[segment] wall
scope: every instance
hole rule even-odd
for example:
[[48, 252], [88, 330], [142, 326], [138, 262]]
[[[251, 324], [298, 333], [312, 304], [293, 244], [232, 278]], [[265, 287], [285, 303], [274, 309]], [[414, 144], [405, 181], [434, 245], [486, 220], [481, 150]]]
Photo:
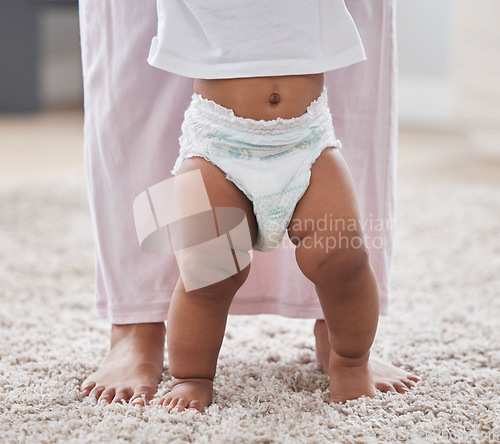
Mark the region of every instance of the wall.
[[448, 128], [454, 124], [453, 111], [453, 94], [451, 82], [452, 66], [453, 26], [456, 9], [455, 0], [402, 0], [397, 2], [398, 8], [398, 15], [397, 20], [398, 34], [400, 81], [400, 117], [402, 125], [431, 128]]
[[82, 103], [83, 98], [79, 33], [78, 10], [77, 5], [46, 5], [40, 13], [40, 35], [41, 39], [40, 78], [41, 100], [43, 108], [78, 106]]
[[456, 37], [453, 54], [453, 71], [452, 80], [454, 95], [455, 114], [468, 135], [472, 145], [477, 151], [500, 163], [500, 29], [498, 21], [500, 17], [500, 2], [496, 0], [482, 0], [478, 2], [471, 2], [467, 0], [455, 0], [457, 5], [457, 11], [454, 30]]

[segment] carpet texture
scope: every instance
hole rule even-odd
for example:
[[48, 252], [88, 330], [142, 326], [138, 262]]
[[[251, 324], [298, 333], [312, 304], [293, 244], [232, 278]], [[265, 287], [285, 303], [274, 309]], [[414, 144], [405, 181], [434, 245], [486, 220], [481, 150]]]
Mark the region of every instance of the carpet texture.
[[[154, 406], [98, 405], [79, 394], [77, 388], [86, 376], [98, 367], [107, 350], [109, 325], [95, 316], [93, 293], [93, 246], [84, 187], [80, 178], [29, 185], [0, 194], [0, 442], [48, 442], [295, 443], [353, 442], [500, 442], [500, 190], [492, 186], [452, 182], [417, 183], [406, 180], [399, 188], [399, 215], [390, 316], [382, 318], [374, 350], [386, 358], [417, 373], [423, 379], [409, 395], [380, 394], [374, 399], [360, 399], [340, 405], [328, 405], [328, 377], [320, 373], [314, 354], [313, 320], [293, 320], [272, 316], [230, 317], [215, 384], [215, 402], [204, 415], [170, 414]], [[169, 376], [167, 363], [158, 395], [168, 391]]]

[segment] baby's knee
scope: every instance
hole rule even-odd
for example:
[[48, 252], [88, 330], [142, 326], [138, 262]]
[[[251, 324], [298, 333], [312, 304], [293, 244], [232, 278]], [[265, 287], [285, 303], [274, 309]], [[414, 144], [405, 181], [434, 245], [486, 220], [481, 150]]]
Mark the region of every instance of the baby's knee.
[[307, 238], [303, 239], [297, 247], [297, 260], [302, 271], [317, 287], [328, 287], [355, 279], [370, 266], [369, 261], [369, 256], [361, 234], [351, 234], [342, 241], [342, 238], [324, 236], [321, 238], [317, 238], [315, 247], [308, 248]]
[[[248, 275], [249, 270], [249, 266], [242, 269], [237, 266], [241, 261], [236, 261], [235, 252], [231, 249], [229, 245], [212, 245], [211, 246], [201, 245], [176, 253], [181, 278], [186, 291], [191, 291], [205, 289], [210, 293], [225, 292], [234, 292], [241, 287]], [[250, 260], [246, 261], [249, 264]]]
[[248, 273], [247, 269], [251, 261], [251, 252], [252, 244], [248, 225], [244, 211], [238, 208], [215, 207], [216, 220], [212, 211], [207, 211], [181, 220], [171, 226], [170, 233], [173, 240], [175, 254], [184, 286], [186, 291], [197, 290], [221, 283], [225, 285], [234, 285], [238, 288], [242, 285]]

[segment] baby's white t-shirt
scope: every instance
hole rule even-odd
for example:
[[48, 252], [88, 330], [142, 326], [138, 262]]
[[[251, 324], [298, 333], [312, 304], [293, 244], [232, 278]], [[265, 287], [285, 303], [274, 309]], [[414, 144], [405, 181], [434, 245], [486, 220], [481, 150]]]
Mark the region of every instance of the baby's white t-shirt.
[[152, 42], [148, 61], [152, 66], [187, 77], [204, 79], [295, 75], [325, 72], [347, 66], [366, 59], [364, 50], [359, 34], [343, 0], [157, 0], [158, 12], [158, 31]]

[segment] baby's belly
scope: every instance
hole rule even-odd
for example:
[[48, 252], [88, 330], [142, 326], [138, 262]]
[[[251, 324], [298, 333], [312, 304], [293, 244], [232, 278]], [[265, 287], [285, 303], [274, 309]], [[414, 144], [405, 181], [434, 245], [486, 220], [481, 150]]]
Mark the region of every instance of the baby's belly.
[[260, 120], [272, 120], [278, 117], [287, 119], [299, 116], [305, 113], [310, 103], [318, 98], [322, 93], [324, 81], [324, 74], [317, 74], [286, 76], [222, 79], [194, 79], [194, 92], [225, 107], [233, 110], [236, 116]]

